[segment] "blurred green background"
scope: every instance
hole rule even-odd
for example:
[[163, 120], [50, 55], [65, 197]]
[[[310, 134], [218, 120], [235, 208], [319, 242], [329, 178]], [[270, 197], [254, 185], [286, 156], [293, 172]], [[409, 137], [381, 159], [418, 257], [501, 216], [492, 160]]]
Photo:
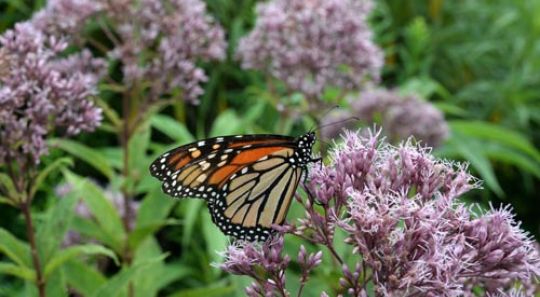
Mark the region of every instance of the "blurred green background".
[[[505, 0], [459, 1], [430, 0], [421, 1], [379, 0], [370, 19], [376, 42], [386, 52], [382, 84], [419, 93], [443, 111], [451, 129], [450, 138], [434, 152], [438, 157], [469, 162], [474, 175], [484, 180], [484, 190], [471, 191], [465, 199], [485, 205], [511, 204], [524, 228], [539, 240], [540, 233], [540, 106], [540, 1]], [[147, 173], [148, 165], [157, 155], [169, 148], [208, 136], [253, 133], [285, 133], [298, 136], [312, 124], [287, 123], [286, 128], [279, 127], [278, 116], [274, 102], [261, 94], [265, 86], [264, 76], [256, 72], [243, 70], [234, 56], [238, 40], [250, 30], [254, 24], [256, 0], [207, 0], [208, 10], [225, 29], [229, 45], [227, 61], [203, 65], [209, 78], [199, 106], [176, 103], [153, 115], [132, 140], [133, 174], [136, 178], [135, 199], [142, 202], [137, 222], [155, 223], [138, 244], [135, 258], [152, 259], [164, 252], [170, 253], [167, 259], [133, 266], [132, 275], [145, 265], [145, 272], [134, 281], [142, 297], [158, 293], [163, 296], [243, 296], [247, 280], [227, 275], [210, 264], [220, 262], [221, 256], [215, 252], [224, 250], [227, 240], [212, 223], [201, 200], [184, 200], [178, 203], [161, 193], [160, 184]], [[82, 135], [71, 141], [62, 141], [43, 162], [47, 165], [67, 152], [76, 157], [70, 181], [88, 191], [100, 192], [99, 187], [81, 183], [82, 177], [88, 177], [99, 184], [123, 182], [110, 176], [121, 167], [121, 152], [115, 135], [104, 125], [95, 133]], [[101, 270], [74, 259], [64, 270], [66, 281], [80, 292], [90, 292], [112, 275], [120, 279], [118, 269], [110, 261], [100, 260]], [[0, 0], [0, 32], [10, 28], [15, 22], [27, 19], [38, 9], [44, 5], [44, 1]], [[35, 201], [36, 216], [39, 221], [52, 215], [50, 210], [56, 202], [54, 188], [65, 179], [58, 173], [49, 177]], [[1, 206], [0, 211], [0, 226], [9, 230], [18, 238], [25, 238], [23, 221], [17, 209]], [[0, 276], [0, 296], [23, 296], [32, 290], [27, 284], [9, 276]], [[104, 89], [101, 97], [116, 111], [121, 110], [114, 93]], [[301, 216], [302, 210], [293, 207], [287, 218], [292, 219]], [[87, 228], [82, 219], [74, 219], [75, 230]], [[299, 242], [292, 240], [285, 245], [296, 252]], [[310, 287], [308, 292], [316, 292], [318, 288]], [[130, 279], [129, 272], [122, 277]]]

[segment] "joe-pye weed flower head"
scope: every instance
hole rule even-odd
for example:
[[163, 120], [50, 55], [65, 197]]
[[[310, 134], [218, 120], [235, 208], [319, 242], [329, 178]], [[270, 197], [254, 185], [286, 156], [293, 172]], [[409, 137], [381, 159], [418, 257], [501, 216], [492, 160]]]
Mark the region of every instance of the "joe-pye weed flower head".
[[103, 31], [104, 36], [113, 47], [107, 46], [90, 37], [92, 45], [97, 46], [104, 54], [121, 63], [124, 84], [145, 92], [145, 98], [151, 102], [164, 95], [170, 95], [178, 90], [182, 90], [182, 98], [189, 103], [198, 104], [198, 97], [204, 92], [200, 85], [208, 79], [202, 68], [196, 64], [200, 61], [220, 60], [225, 58], [226, 43], [223, 29], [214, 19], [207, 14], [205, 2], [198, 0], [169, 0], [165, 1], [143, 0], [122, 0], [116, 1], [94, 0], [49, 0], [45, 8], [34, 15], [32, 22], [38, 29], [51, 34], [67, 34], [70, 38], [81, 42], [88, 38], [82, 31], [89, 19], [93, 18]]
[[[515, 282], [523, 284], [522, 294], [530, 294], [540, 273], [540, 257], [532, 239], [521, 229], [508, 208], [492, 208], [485, 212], [460, 202], [460, 197], [468, 191], [478, 188], [479, 182], [468, 173], [465, 165], [434, 158], [430, 149], [421, 147], [410, 140], [396, 146], [389, 145], [380, 135], [380, 131], [346, 132], [342, 144], [336, 146], [327, 165], [313, 165], [307, 187], [308, 199], [300, 202], [305, 206], [306, 216], [297, 224], [279, 228], [322, 247], [342, 266], [337, 271], [342, 275], [337, 293], [347, 292], [354, 296], [472, 296], [472, 288], [481, 288], [490, 295], [515, 293]], [[345, 243], [350, 246], [352, 253], [338, 253], [335, 247], [335, 232], [346, 233]], [[234, 253], [246, 256], [248, 251], [258, 249], [256, 245], [247, 243], [241, 250], [237, 246]], [[224, 269], [236, 263], [237, 258], [228, 256]], [[237, 269], [236, 274], [250, 275]]]
[[244, 68], [257, 69], [284, 82], [291, 90], [301, 92], [309, 98], [318, 99], [327, 87], [338, 87], [344, 90], [358, 89], [367, 79], [378, 79], [383, 62], [382, 51], [372, 42], [372, 34], [366, 21], [372, 5], [371, 1], [361, 0], [308, 0], [274, 0], [257, 5], [256, 27], [239, 42], [238, 53]]
[[37, 164], [47, 150], [45, 139], [49, 134], [59, 130], [69, 135], [74, 135], [84, 131], [91, 131], [97, 127], [101, 120], [101, 110], [89, 99], [97, 93], [96, 85], [102, 73], [103, 61], [92, 57], [90, 53], [86, 51], [63, 58], [59, 57], [67, 45], [61, 37], [51, 36], [39, 31], [30, 23], [20, 23], [0, 36], [1, 75], [0, 84], [0, 163], [16, 162], [20, 166]]

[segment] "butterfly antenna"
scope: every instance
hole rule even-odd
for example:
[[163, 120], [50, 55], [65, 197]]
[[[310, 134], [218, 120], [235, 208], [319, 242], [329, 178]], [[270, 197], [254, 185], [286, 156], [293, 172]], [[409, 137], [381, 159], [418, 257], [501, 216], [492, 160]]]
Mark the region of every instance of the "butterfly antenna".
[[[332, 111], [336, 109], [341, 108], [339, 105], [334, 105], [325, 111], [320, 117], [321, 119], [325, 117]], [[308, 131], [314, 131], [317, 126], [316, 122]]]
[[316, 130], [320, 130], [322, 128], [330, 126], [342, 124], [351, 121], [361, 121], [360, 117], [352, 116], [345, 119], [333, 122], [318, 126], [317, 128], [319, 128]]

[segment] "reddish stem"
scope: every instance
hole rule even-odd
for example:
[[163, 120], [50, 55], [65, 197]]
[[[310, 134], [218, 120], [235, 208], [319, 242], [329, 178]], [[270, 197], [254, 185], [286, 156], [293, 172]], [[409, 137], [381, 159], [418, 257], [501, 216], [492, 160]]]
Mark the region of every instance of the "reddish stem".
[[25, 201], [20, 204], [20, 208], [23, 213], [25, 219], [27, 236], [30, 244], [31, 249], [31, 253], [34, 269], [36, 272], [36, 284], [40, 297], [46, 297], [45, 287], [46, 289], [46, 284], [43, 273], [39, 256], [37, 248], [31, 214], [30, 205], [28, 197], [26, 197]]

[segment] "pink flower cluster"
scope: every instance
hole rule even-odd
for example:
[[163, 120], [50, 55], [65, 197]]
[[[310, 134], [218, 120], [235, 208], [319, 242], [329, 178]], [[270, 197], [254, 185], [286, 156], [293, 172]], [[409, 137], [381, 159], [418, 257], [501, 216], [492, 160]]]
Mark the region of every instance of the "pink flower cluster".
[[97, 83], [102, 75], [105, 65], [103, 60], [94, 58], [87, 50], [61, 59], [60, 55], [68, 45], [63, 39], [45, 34], [36, 28], [29, 22], [18, 24], [0, 36], [0, 117], [0, 163], [17, 162], [19, 166], [37, 164], [41, 156], [47, 152], [46, 137], [59, 129], [70, 135], [78, 134], [82, 131], [93, 131], [101, 122], [101, 110], [89, 99], [97, 93]]
[[36, 26], [47, 32], [69, 34], [76, 39], [85, 39], [81, 31], [89, 18], [95, 18], [102, 27], [106, 37], [113, 44], [113, 48], [107, 50], [109, 56], [120, 61], [122, 66], [124, 82], [131, 87], [136, 87], [148, 93], [146, 97], [152, 100], [159, 98], [159, 96], [181, 90], [183, 98], [194, 105], [203, 91], [200, 84], [207, 80], [205, 73], [196, 63], [200, 60], [219, 60], [225, 57], [226, 42], [222, 28], [207, 14], [204, 2], [197, 0], [180, 0], [160, 1], [146, 0], [138, 1], [132, 0], [110, 1], [98, 0], [94, 1], [86, 0], [53, 0], [41, 11], [36, 14], [32, 20]]
[[257, 69], [284, 82], [291, 90], [300, 92], [309, 97], [319, 98], [327, 87], [338, 87], [344, 90], [358, 89], [367, 79], [378, 79], [383, 63], [382, 51], [372, 42], [372, 34], [366, 22], [367, 16], [371, 10], [371, 2], [364, 0], [308, 0], [275, 0], [257, 5], [257, 19], [255, 27], [249, 34], [241, 40], [238, 49], [238, 55], [241, 59], [244, 68]]
[[[357, 296], [367, 296], [369, 286], [379, 296], [473, 296], [473, 289], [483, 289], [489, 296], [508, 296], [531, 295], [535, 288], [535, 281], [540, 275], [540, 256], [533, 240], [519, 227], [508, 207], [494, 208], [484, 211], [463, 203], [459, 198], [467, 192], [478, 187], [479, 182], [466, 172], [466, 166], [436, 159], [429, 151], [408, 141], [395, 148], [381, 139], [380, 133], [346, 132], [343, 144], [335, 148], [328, 165], [314, 165], [306, 188], [308, 199], [297, 199], [305, 208], [305, 217], [300, 219], [298, 224], [278, 227], [279, 231], [295, 235], [326, 249], [333, 258], [342, 265], [338, 291]], [[246, 243], [243, 249], [235, 248], [235, 257], [229, 256], [222, 268], [233, 273], [230, 267], [241, 265], [233, 272], [246, 275], [243, 270], [253, 266], [253, 261], [264, 262], [266, 255], [258, 253], [255, 245]], [[347, 254], [340, 254], [335, 248], [335, 234], [338, 229], [348, 235], [344, 242], [352, 248]], [[352, 257], [357, 260], [351, 269], [343, 259]], [[282, 261], [277, 264], [283, 271], [288, 265], [289, 261]], [[274, 255], [274, 259], [289, 259], [285, 256]], [[515, 289], [516, 282], [522, 285], [521, 290]], [[239, 256], [245, 257], [242, 263], [238, 262]], [[268, 250], [268, 242], [261, 247]], [[274, 290], [274, 295], [285, 296]]]
[[[357, 118], [367, 124], [375, 122], [381, 125], [386, 133], [390, 138], [392, 142], [398, 142], [413, 136], [427, 146], [436, 147], [440, 145], [449, 135], [449, 129], [442, 112], [437, 109], [433, 104], [422, 99], [415, 95], [401, 95], [396, 91], [389, 90], [381, 88], [368, 88], [361, 92], [359, 96], [349, 98], [350, 107], [350, 111], [342, 111], [338, 110], [331, 113], [322, 119], [322, 125], [338, 122], [344, 119]], [[339, 135], [343, 128], [351, 128], [355, 125], [353, 121], [349, 121], [341, 125], [327, 125], [322, 131], [323, 137], [327, 139], [335, 138]]]

